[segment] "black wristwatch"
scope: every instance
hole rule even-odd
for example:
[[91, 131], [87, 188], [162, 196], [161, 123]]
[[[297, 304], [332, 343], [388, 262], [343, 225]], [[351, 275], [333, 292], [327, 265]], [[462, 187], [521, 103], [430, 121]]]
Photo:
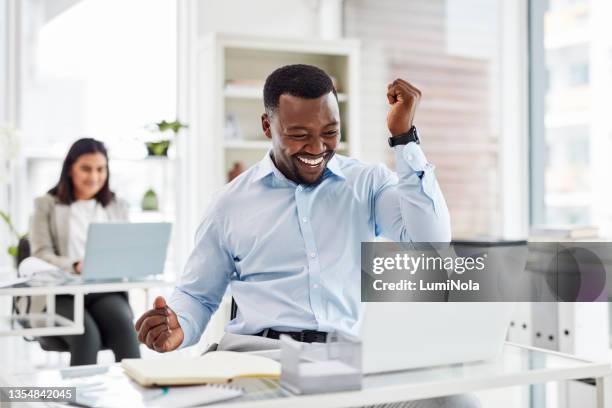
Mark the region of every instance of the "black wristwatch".
[[388, 138], [388, 144], [392, 147], [399, 145], [405, 145], [411, 142], [415, 142], [416, 144], [420, 144], [420, 141], [416, 127], [413, 125], [408, 131], [399, 135], [393, 136]]

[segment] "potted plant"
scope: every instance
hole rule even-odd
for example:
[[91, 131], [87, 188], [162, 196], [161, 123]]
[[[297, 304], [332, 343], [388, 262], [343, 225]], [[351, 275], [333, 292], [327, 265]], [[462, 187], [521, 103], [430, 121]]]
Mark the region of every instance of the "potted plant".
[[26, 238], [27, 234], [19, 234], [15, 228], [10, 217], [6, 212], [0, 211], [0, 218], [2, 218], [6, 224], [10, 232], [14, 236], [16, 240], [16, 244], [8, 247], [7, 250], [8, 254], [13, 257], [15, 267], [17, 267], [20, 259], [21, 259], [20, 255], [21, 243], [24, 238]]
[[144, 211], [159, 211], [159, 204], [157, 195], [155, 191], [150, 187], [144, 194], [141, 203], [141, 209]]
[[167, 122], [166, 120], [156, 123], [150, 127], [151, 131], [160, 136], [155, 140], [146, 142], [147, 151], [149, 156], [158, 156], [167, 157], [168, 153], [168, 149], [170, 146], [172, 139], [164, 136], [169, 131], [171, 131], [175, 139], [181, 129], [189, 127], [187, 125], [182, 123], [177, 119], [172, 122]]

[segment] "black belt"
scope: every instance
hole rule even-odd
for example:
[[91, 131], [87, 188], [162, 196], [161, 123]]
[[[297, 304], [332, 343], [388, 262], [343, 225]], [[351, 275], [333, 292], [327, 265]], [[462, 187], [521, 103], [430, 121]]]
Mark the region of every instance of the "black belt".
[[285, 334], [297, 341], [310, 343], [315, 342], [322, 343], [326, 342], [327, 337], [327, 333], [318, 331], [310, 330], [305, 330], [297, 332], [288, 332], [278, 331], [271, 329], [266, 329], [261, 332], [255, 334], [255, 335], [269, 338], [274, 339], [279, 339], [281, 334]]

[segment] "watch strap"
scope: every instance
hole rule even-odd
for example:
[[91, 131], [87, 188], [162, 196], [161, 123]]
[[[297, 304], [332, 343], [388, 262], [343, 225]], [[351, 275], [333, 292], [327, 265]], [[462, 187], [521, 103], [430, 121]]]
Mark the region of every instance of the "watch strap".
[[420, 141], [416, 127], [413, 125], [407, 132], [394, 136], [388, 138], [389, 145], [392, 147], [399, 145], [405, 145], [414, 141], [416, 144], [420, 144]]

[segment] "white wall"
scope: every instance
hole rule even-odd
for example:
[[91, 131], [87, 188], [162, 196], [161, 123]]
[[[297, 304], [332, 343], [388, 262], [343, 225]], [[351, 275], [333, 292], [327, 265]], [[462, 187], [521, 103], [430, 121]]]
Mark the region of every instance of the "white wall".
[[198, 2], [198, 34], [204, 34], [214, 31], [263, 35], [304, 37], [317, 35], [318, 30], [317, 9], [318, 0], [213, 0]]
[[[8, 46], [7, 48], [6, 30], [0, 30], [0, 127], [6, 120], [7, 112], [6, 81], [3, 79], [6, 78], [8, 65], [7, 60]], [[5, 225], [0, 225], [0, 266], [9, 262], [8, 256], [4, 249], [8, 244], [8, 238], [9, 232]], [[5, 179], [4, 168], [0, 167], [0, 210], [4, 210], [8, 209], [8, 186]], [[0, 27], [6, 27], [7, 21], [7, 4], [6, 0], [0, 0]], [[0, 166], [3, 166], [3, 152], [0, 151]]]

